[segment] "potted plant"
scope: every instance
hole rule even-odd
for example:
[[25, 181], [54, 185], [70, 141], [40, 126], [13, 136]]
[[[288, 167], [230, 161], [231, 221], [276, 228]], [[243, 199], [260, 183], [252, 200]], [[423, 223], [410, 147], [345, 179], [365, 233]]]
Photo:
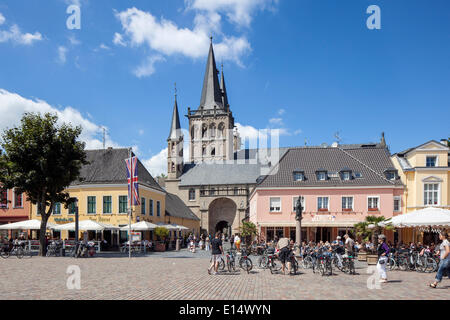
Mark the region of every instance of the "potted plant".
[[[356, 231], [356, 235], [360, 237], [365, 242], [370, 239], [373, 245], [372, 249], [367, 250], [364, 244], [362, 245], [361, 250], [358, 254], [358, 261], [367, 261], [368, 265], [373, 265], [377, 264], [378, 260], [378, 256], [376, 250], [378, 242], [378, 235], [381, 234], [382, 227], [379, 224], [387, 220], [382, 216], [367, 216], [365, 221], [355, 224], [354, 227]], [[393, 229], [390, 225], [385, 225], [385, 230], [391, 230]]]
[[241, 234], [245, 242], [246, 246], [246, 248], [250, 248], [252, 242], [252, 238], [256, 235], [257, 235], [257, 228], [255, 224], [251, 222], [243, 222], [243, 223], [240, 229], [241, 229]]
[[169, 231], [167, 228], [161, 227], [157, 227], [154, 232], [155, 232], [157, 239], [155, 247], [155, 251], [160, 252], [162, 252], [166, 250], [166, 245], [165, 240], [168, 236], [169, 235]]

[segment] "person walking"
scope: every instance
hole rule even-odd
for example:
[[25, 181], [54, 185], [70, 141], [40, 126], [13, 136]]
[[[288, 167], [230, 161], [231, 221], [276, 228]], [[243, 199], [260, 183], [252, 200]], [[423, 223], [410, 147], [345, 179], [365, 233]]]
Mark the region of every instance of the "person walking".
[[209, 251], [210, 249], [210, 237], [208, 236], [206, 236], [205, 243], [205, 251]]
[[439, 267], [436, 276], [435, 281], [429, 285], [432, 288], [436, 288], [437, 286], [442, 280], [444, 272], [445, 271], [447, 270], [447, 274], [450, 280], [450, 243], [448, 239], [448, 233], [442, 230], [439, 234], [439, 239], [443, 241], [442, 242], [439, 248], [440, 260]]
[[380, 282], [383, 283], [387, 283], [386, 265], [388, 260], [388, 255], [390, 250], [386, 243], [386, 239], [385, 235], [382, 234], [378, 236], [378, 242], [379, 244], [377, 249], [378, 257], [377, 269], [380, 276], [381, 277]]
[[220, 238], [220, 232], [217, 232], [215, 237], [211, 242], [212, 251], [211, 254], [211, 263], [208, 269], [208, 274], [213, 274], [213, 275], [217, 274], [218, 270], [220, 256], [223, 255], [223, 247], [222, 242]]
[[290, 251], [289, 246], [289, 239], [287, 238], [281, 238], [277, 243], [276, 247], [279, 251], [279, 252], [278, 256], [281, 262], [282, 266], [282, 270], [283, 274], [287, 274], [285, 272], [286, 262], [288, 262], [288, 265], [287, 263], [289, 273], [290, 275], [291, 265], [289, 258], [288, 260]]
[[230, 238], [230, 249], [233, 249], [234, 241], [234, 235], [231, 235]]

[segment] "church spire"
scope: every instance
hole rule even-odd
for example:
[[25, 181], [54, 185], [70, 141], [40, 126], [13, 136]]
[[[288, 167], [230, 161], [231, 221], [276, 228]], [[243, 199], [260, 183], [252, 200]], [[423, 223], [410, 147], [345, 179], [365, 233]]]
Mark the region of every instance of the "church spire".
[[218, 75], [218, 71], [216, 65], [212, 41], [212, 37], [210, 37], [211, 41], [204, 79], [201, 98], [200, 107], [203, 107], [205, 109], [214, 109], [214, 105], [219, 108], [223, 108], [222, 101], [222, 95], [221, 90], [219, 84]]
[[224, 109], [227, 109], [229, 105], [228, 102], [228, 100], [226, 88], [224, 77], [223, 67], [223, 63], [221, 66], [221, 77], [220, 88], [222, 92], [222, 96], [223, 100], [222, 99]]
[[167, 139], [172, 140], [176, 140], [180, 137], [181, 133], [181, 129], [179, 115], [177, 103], [177, 98], [176, 83], [175, 85], [175, 99], [173, 113], [169, 138]]

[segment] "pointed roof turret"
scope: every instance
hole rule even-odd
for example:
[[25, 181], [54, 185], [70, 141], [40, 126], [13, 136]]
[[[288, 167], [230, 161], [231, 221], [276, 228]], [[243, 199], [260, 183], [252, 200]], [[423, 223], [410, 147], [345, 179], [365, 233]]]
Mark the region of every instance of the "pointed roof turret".
[[228, 100], [226, 88], [224, 77], [223, 66], [223, 64], [222, 63], [221, 70], [222, 68], [221, 77], [220, 88], [221, 88], [223, 100], [223, 106], [225, 110], [229, 104], [228, 105]]
[[180, 137], [181, 133], [181, 129], [179, 115], [177, 103], [177, 99], [176, 86], [175, 89], [175, 99], [173, 113], [172, 119], [170, 132], [168, 140], [176, 140]]
[[214, 109], [214, 105], [219, 108], [223, 108], [222, 103], [222, 94], [221, 89], [219, 85], [218, 74], [219, 73], [217, 69], [215, 59], [212, 41], [212, 36], [211, 41], [204, 79], [201, 99], [200, 108], [202, 107], [205, 109]]

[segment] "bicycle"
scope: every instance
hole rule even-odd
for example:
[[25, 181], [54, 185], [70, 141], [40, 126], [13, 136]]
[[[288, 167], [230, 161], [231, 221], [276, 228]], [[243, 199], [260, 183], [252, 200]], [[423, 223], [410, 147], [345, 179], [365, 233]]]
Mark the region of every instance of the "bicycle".
[[280, 271], [282, 267], [282, 264], [277, 255], [275, 253], [273, 254], [269, 254], [268, 257], [267, 265], [271, 272], [273, 274]]
[[239, 265], [242, 269], [247, 271], [248, 274], [253, 267], [251, 259], [249, 259], [247, 253], [245, 249], [242, 249], [241, 252], [241, 256], [239, 260]]
[[236, 270], [235, 267], [235, 254], [230, 250], [229, 250], [226, 255], [227, 265], [228, 271], [231, 272]]
[[356, 274], [354, 261], [354, 257], [352, 254], [348, 254], [344, 256], [343, 257], [342, 267], [341, 271], [345, 273], [347, 273], [351, 275], [355, 275]]

